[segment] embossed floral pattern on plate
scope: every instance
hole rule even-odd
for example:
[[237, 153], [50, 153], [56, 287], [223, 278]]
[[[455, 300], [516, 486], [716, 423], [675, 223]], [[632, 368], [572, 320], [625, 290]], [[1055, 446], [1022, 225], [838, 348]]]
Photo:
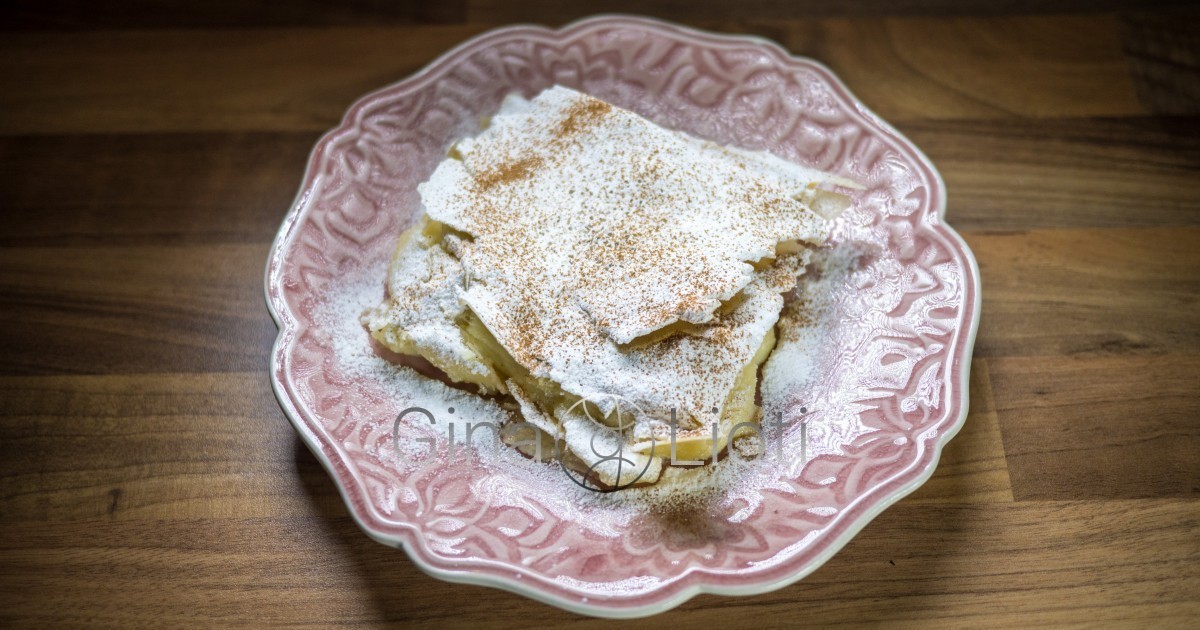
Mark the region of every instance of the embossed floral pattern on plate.
[[[281, 405], [306, 443], [329, 469], [355, 519], [375, 540], [405, 548], [419, 566], [442, 579], [501, 587], [585, 614], [628, 618], [663, 611], [700, 592], [739, 594], [764, 592], [799, 579], [823, 563], [881, 510], [918, 487], [933, 471], [941, 448], [966, 419], [967, 375], [979, 307], [978, 269], [963, 241], [943, 223], [945, 188], [927, 157], [858, 102], [827, 68], [757, 38], [707, 34], [647, 19], [601, 16], [555, 30], [520, 25], [486, 33], [453, 50], [414, 76], [362, 98], [315, 148], [295, 204], [285, 218], [267, 264], [266, 298], [280, 329], [272, 360], [273, 383]], [[825, 400], [825, 426], [841, 427], [844, 442], [801, 466], [785, 467], [752, 491], [729, 499], [701, 545], [656, 538], [637, 518], [573, 508], [479, 462], [433, 458], [415, 470], [399, 471], [372, 454], [403, 402], [403, 395], [343, 372], [332, 358], [331, 334], [314, 315], [322, 297], [343, 274], [386, 260], [397, 236], [420, 209], [415, 186], [429, 175], [453, 140], [477, 131], [480, 117], [495, 111], [509, 91], [532, 95], [554, 84], [567, 85], [640, 113], [658, 123], [722, 143], [761, 150], [860, 181], [867, 186], [839, 222], [833, 239], [874, 245], [876, 251], [847, 279], [834, 300], [844, 322], [831, 337], [819, 380], [803, 396]]]

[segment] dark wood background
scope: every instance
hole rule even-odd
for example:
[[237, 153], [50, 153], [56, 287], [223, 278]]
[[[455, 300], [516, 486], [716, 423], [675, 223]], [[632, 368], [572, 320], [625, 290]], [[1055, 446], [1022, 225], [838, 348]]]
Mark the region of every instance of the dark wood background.
[[[423, 626], [601, 625], [502, 591], [441, 583], [422, 574], [401, 552], [377, 545], [356, 529], [325, 473], [295, 435], [272, 396], [266, 369], [275, 329], [262, 302], [262, 272], [270, 241], [298, 186], [308, 150], [356, 97], [407, 75], [474, 33], [520, 20], [556, 24], [599, 10], [577, 0], [424, 2], [119, 2], [19, 0], [0, 10], [0, 623], [4, 625], [316, 625], [398, 621]], [[1200, 611], [1200, 14], [1164, 3], [1111, 0], [988, 3], [980, 0], [719, 1], [625, 0], [604, 9], [643, 12], [719, 31], [757, 33], [830, 65], [868, 105], [920, 145], [943, 171], [949, 191], [949, 221], [965, 235], [982, 268], [984, 307], [972, 373], [970, 418], [929, 483], [882, 515], [825, 566], [795, 586], [751, 598], [700, 597], [644, 625], [762, 626], [886, 622], [1029, 626], [1047, 623], [1188, 626]]]

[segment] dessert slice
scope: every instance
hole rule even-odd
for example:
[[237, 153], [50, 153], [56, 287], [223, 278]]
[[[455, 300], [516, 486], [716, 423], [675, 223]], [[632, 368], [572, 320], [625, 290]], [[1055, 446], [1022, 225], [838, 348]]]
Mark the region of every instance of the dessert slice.
[[[422, 356], [457, 381], [476, 385], [485, 393], [510, 395], [518, 404], [524, 420], [538, 429], [535, 435], [516, 433], [513, 441], [529, 446], [537, 440], [544, 459], [556, 455], [603, 487], [653, 483], [661, 473], [664, 458], [674, 462], [707, 460], [727, 446], [736, 425], [757, 420], [758, 409], [754, 402], [758, 368], [774, 346], [773, 326], [783, 305], [782, 293], [793, 287], [807, 259], [807, 251], [788, 253], [761, 266], [749, 285], [715, 311], [712, 321], [701, 325], [679, 322], [624, 346], [598, 335], [600, 349], [611, 369], [609, 389], [585, 397], [566, 391], [552, 380], [535, 376], [513, 359], [472, 311], [454, 298], [468, 278], [451, 249], [460, 247], [463, 239], [435, 221], [423, 219], [401, 237], [389, 274], [389, 299], [363, 315], [363, 321], [375, 339], [395, 352]], [[655, 415], [640, 406], [655, 389], [669, 383], [677, 390], [695, 390], [707, 396], [705, 408], [677, 407]], [[615, 450], [612, 433], [620, 433], [631, 448], [622, 456], [634, 463], [618, 469], [614, 460], [601, 461]], [[675, 434], [676, 449], [671, 451], [671, 433]]]
[[[463, 297], [520, 363], [529, 366], [550, 346], [579, 332], [549, 314], [570, 310], [585, 316], [595, 330], [621, 344], [675, 322], [707, 323], [721, 302], [732, 297], [753, 278], [753, 263], [773, 255], [779, 242], [820, 242], [826, 237], [827, 216], [845, 206], [845, 197], [817, 189], [819, 183], [843, 180], [761, 153], [734, 150], [660, 127], [637, 115], [566, 88], [553, 87], [530, 101], [509, 97], [485, 131], [456, 145], [453, 159], [445, 160], [419, 189], [428, 216], [474, 237], [461, 256], [474, 281]], [[498, 314], [505, 314], [512, 324], [501, 324]]]
[[[705, 461], [737, 435], [736, 425], [757, 420], [757, 369], [771, 352], [784, 293], [793, 287], [807, 260], [807, 245], [825, 239], [830, 219], [849, 203], [846, 197], [817, 188], [819, 183], [849, 184], [845, 180], [790, 164], [771, 155], [726, 148], [661, 128], [633, 114], [558, 86], [529, 101], [510, 97], [482, 134], [459, 143], [420, 190], [427, 216], [402, 237], [389, 273], [389, 299], [363, 316], [371, 335], [395, 352], [423, 356], [454, 380], [477, 385], [485, 393], [510, 395], [542, 436], [565, 444], [564, 460], [603, 486], [654, 482], [662, 472], [662, 457]], [[623, 442], [634, 465], [619, 467], [605, 455]]]
[[[468, 279], [454, 252], [463, 237], [443, 225], [424, 217], [401, 235], [390, 265], [387, 283], [388, 299], [362, 315], [362, 322], [377, 341], [395, 353], [422, 357], [456, 382], [473, 384], [484, 394], [507, 394], [513, 398], [530, 430], [505, 432], [506, 439], [529, 456], [544, 459], [560, 459], [601, 487], [654, 483], [661, 473], [662, 462], [651, 455], [629, 452], [624, 459], [634, 459], [637, 467], [606, 462], [589, 446], [592, 433], [580, 431], [599, 416], [596, 409], [583, 406], [585, 402], [560, 390], [554, 383], [532, 377], [499, 345], [475, 315], [456, 296]], [[569, 437], [579, 453], [559, 444], [569, 436], [559, 420], [572, 428]], [[612, 449], [613, 437], [601, 435], [597, 450]]]
[[697, 421], [701, 411], [720, 406], [737, 373], [750, 361], [781, 306], [763, 296], [748, 302], [754, 313], [737, 321], [754, 326], [728, 329], [732, 336], [718, 340], [714, 331], [702, 347], [688, 334], [647, 346], [636, 341], [678, 321], [701, 325], [713, 322], [718, 306], [742, 292], [756, 276], [755, 263], [769, 261], [781, 245], [820, 242], [827, 236], [827, 215], [849, 201], [845, 197], [819, 190], [816, 184], [836, 179], [765, 154], [731, 150], [658, 126], [635, 114], [565, 88], [555, 86], [530, 101], [509, 97], [485, 131], [456, 145], [457, 159], [445, 159], [419, 190], [428, 216], [471, 237], [459, 243], [458, 256], [471, 281], [459, 292], [461, 299], [514, 361], [533, 376], [550, 381], [579, 398], [625, 397], [648, 414], [665, 420], [674, 408], [678, 416]]
[[485, 393], [505, 392], [504, 383], [494, 365], [504, 357], [489, 356], [469, 339], [466, 332], [473, 317], [457, 293], [466, 284], [466, 273], [460, 261], [447, 250], [462, 238], [442, 224], [422, 217], [417, 224], [402, 233], [389, 266], [387, 282], [388, 300], [363, 315], [362, 321], [374, 338], [395, 353], [423, 357], [456, 382], [475, 384]]

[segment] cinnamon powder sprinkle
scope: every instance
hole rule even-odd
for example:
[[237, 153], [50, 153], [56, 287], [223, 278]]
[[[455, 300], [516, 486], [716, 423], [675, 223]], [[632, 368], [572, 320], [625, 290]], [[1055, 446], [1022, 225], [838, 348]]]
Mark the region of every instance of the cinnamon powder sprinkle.
[[[595, 124], [613, 109], [611, 105], [600, 100], [590, 99], [575, 104], [565, 112], [565, 116], [554, 132], [553, 139], [556, 144], [575, 136]], [[531, 177], [535, 170], [543, 166], [544, 160], [538, 156], [522, 158], [475, 177], [475, 184], [478, 192], [486, 192], [500, 184], [511, 184]]]
[[588, 126], [597, 122], [604, 116], [612, 111], [612, 106], [606, 102], [595, 99], [588, 99], [575, 104], [565, 112], [565, 116], [555, 131], [555, 138], [563, 139], [579, 133]]
[[504, 164], [497, 168], [481, 175], [475, 177], [475, 184], [479, 192], [485, 192], [500, 184], [511, 184], [530, 177], [536, 169], [542, 166], [544, 162], [541, 157], [535, 156], [520, 159], [514, 162]]

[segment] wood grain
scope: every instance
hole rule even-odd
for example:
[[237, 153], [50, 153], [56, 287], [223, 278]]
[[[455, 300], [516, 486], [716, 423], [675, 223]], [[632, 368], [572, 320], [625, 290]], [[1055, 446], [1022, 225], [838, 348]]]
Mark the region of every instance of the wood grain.
[[[324, 131], [334, 126], [350, 103], [364, 93], [403, 78], [483, 27], [450, 25], [309, 29], [135, 31], [66, 33], [13, 33], [0, 40], [0, 134], [197, 131]], [[867, 105], [889, 120], [1134, 115], [1143, 113], [1121, 51], [1117, 22], [1110, 16], [1057, 16], [1041, 18], [952, 19], [900, 18], [703, 24], [720, 30], [761, 34], [775, 39], [794, 52], [824, 60], [848, 82]], [[1043, 57], [1045, 62], [1031, 65], [1027, 59]], [[931, 54], [930, 40], [940, 43]]]
[[1109, 16], [1084, 15], [1033, 19], [1026, 17], [936, 19], [908, 18], [873, 20], [830, 20], [818, 23], [816, 30], [804, 23], [786, 24], [778, 40], [791, 51], [822, 60], [840, 75], [866, 105], [888, 120], [900, 122], [930, 119], [986, 119], [1014, 117], [1117, 116], [1143, 114], [1120, 47], [1117, 23]]
[[450, 26], [332, 29], [197, 30], [60, 33], [17, 33], [0, 39], [0, 133], [71, 133], [181, 131], [325, 131], [335, 126], [348, 106], [360, 96], [409, 75], [451, 47], [483, 29], [479, 26]]
[[276, 331], [265, 310], [261, 279], [266, 260], [267, 245], [251, 245], [91, 247], [0, 248], [0, 325], [5, 331], [0, 340], [0, 370], [7, 374], [243, 371], [264, 369]]
[[[798, 16], [847, 16], [864, 17], [884, 15], [932, 15], [936, 16], [1025, 14], [1112, 11], [1134, 7], [1145, 9], [1185, 4], [1181, 2], [1148, 2], [1137, 4], [1116, 0], [1059, 0], [1038, 2], [1033, 0], [999, 3], [982, 0], [904, 0], [888, 2], [880, 0], [850, 0], [834, 3], [817, 0], [742, 0], [735, 11], [720, 3], [682, 3], [677, 0], [617, 0], [604, 4], [603, 11], [643, 14], [678, 21], [729, 19], [731, 13], [741, 16], [752, 15], [759, 19], [786, 19]], [[468, 0], [468, 18], [473, 21], [494, 22], [535, 22], [556, 24], [598, 13], [596, 4], [585, 0], [533, 0], [517, 3], [500, 0]]]
[[6, 211], [6, 228], [0, 234], [0, 246], [181, 245], [232, 243], [270, 243], [297, 191], [308, 155], [319, 135], [315, 133], [235, 133], [225, 134], [171, 134], [28, 136], [0, 137], [0, 206]]
[[1045, 228], [1200, 226], [1200, 127], [1200, 117], [1169, 118], [1077, 118], [949, 121], [901, 124], [899, 128], [937, 163], [949, 189], [947, 218], [960, 231], [1006, 231]]
[[437, 2], [396, 2], [388, 0], [356, 0], [352, 2], [336, 2], [328, 0], [295, 0], [284, 3], [256, 0], [196, 2], [190, 3], [186, 11], [181, 11], [177, 3], [164, 3], [151, 0], [128, 0], [101, 4], [84, 0], [15, 0], [7, 4], [6, 19], [0, 28], [15, 30], [64, 30], [81, 31], [103, 29], [194, 28], [307, 26], [459, 23], [466, 18], [466, 0], [441, 0]]
[[[496, 590], [444, 583], [426, 576], [399, 551], [373, 543], [352, 523], [331, 479], [296, 436], [271, 394], [266, 364], [276, 332], [262, 301], [262, 271], [270, 242], [297, 189], [309, 149], [355, 98], [412, 72], [476, 32], [516, 20], [559, 24], [596, 10], [580, 0], [406, 2], [180, 3], [18, 1], [0, 19], [0, 552], [0, 626], [114, 626], [381, 625], [502, 627], [606, 625]], [[798, 584], [751, 598], [702, 597], [639, 625], [762, 627], [811, 625], [1191, 627], [1200, 613], [1200, 303], [1200, 50], [1194, 9], [1119, 0], [991, 3], [939, 0], [721, 3], [649, 0], [609, 5], [725, 32], [758, 34], [830, 65], [867, 104], [927, 151], [946, 177], [949, 222], [963, 233], [981, 264], [984, 305], [970, 381], [971, 413], [928, 483], [878, 517], [826, 565]]]
[[1035, 230], [1005, 233], [965, 235], [979, 262], [983, 284], [983, 309], [975, 357], [1022, 356], [1156, 355], [1200, 352], [1200, 330], [1197, 326], [1197, 298], [1200, 293], [1200, 228], [1136, 228], [1080, 230]]
[[1013, 357], [991, 360], [991, 378], [1001, 403], [998, 410], [1014, 497], [1019, 500], [1081, 498], [1097, 499], [1163, 497], [1200, 498], [1200, 398], [1197, 394], [1200, 355], [1171, 354], [1163, 356], [1085, 356]]
[[1130, 62], [1131, 72], [1140, 99], [1154, 112], [1165, 114], [1200, 114], [1200, 13], [1193, 10], [1162, 13], [1137, 13], [1124, 15], [1121, 21], [1124, 50]]
[[[898, 505], [883, 513], [829, 563], [797, 585], [751, 598], [696, 597], [666, 617], [680, 624], [744, 627], [783, 626], [806, 621], [823, 625], [885, 623], [1026, 627], [1049, 624], [1124, 624], [1152, 618], [1156, 625], [1187, 626], [1200, 611], [1194, 595], [1200, 584], [1200, 519], [1193, 500], [1045, 502], [965, 506]], [[72, 624], [237, 625], [245, 623], [320, 626], [387, 622], [424, 627], [521, 627], [569, 624], [573, 627], [611, 627], [612, 622], [588, 620], [504, 592], [440, 582], [424, 575], [399, 553], [366, 539], [349, 518], [321, 514], [306, 517], [69, 522], [5, 525], [0, 540], [0, 562], [10, 569], [0, 576], [0, 589], [11, 601], [0, 614], [21, 625]]]
[[275, 401], [266, 373], [255, 372], [0, 378], [0, 397], [6, 401], [0, 412], [0, 522], [196, 518], [286, 517], [308, 514], [316, 501], [325, 508], [342, 505], [331, 484], [316, 485], [321, 495], [308, 493], [313, 478], [327, 475], [292, 430]]

